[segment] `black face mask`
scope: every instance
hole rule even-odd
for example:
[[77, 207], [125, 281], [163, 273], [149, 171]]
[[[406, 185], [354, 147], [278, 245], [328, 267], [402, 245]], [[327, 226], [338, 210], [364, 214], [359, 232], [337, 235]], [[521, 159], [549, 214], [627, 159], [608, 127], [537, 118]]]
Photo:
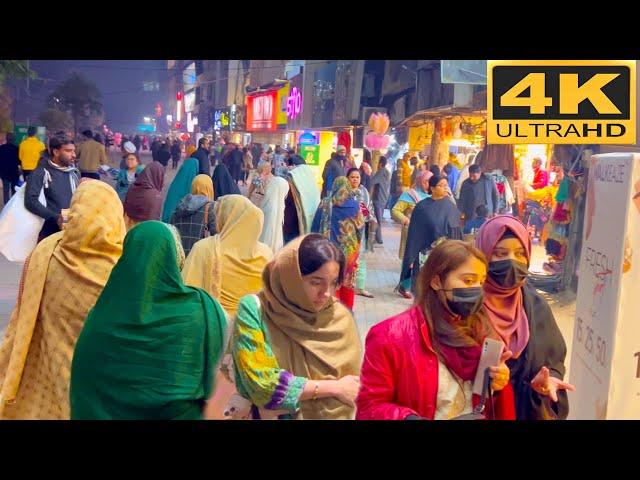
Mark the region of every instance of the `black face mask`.
[[452, 312], [465, 318], [478, 312], [483, 304], [483, 291], [481, 287], [470, 287], [468, 288], [455, 288], [451, 290], [452, 294], [452, 300], [446, 299], [447, 303]]
[[501, 286], [507, 288], [514, 287], [518, 285], [521, 285], [529, 273], [528, 269], [526, 265], [508, 258], [507, 260], [494, 261], [489, 263], [489, 268], [488, 272], [492, 279]]

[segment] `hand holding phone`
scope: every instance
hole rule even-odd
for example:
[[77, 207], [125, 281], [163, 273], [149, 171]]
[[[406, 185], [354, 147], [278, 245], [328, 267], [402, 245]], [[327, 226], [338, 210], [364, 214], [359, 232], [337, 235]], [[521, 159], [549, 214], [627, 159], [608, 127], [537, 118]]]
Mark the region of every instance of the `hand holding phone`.
[[500, 340], [493, 339], [487, 337], [483, 344], [482, 351], [473, 385], [472, 391], [474, 394], [481, 395], [482, 391], [484, 376], [484, 372], [487, 368], [499, 366], [501, 362], [501, 357], [504, 347], [504, 343]]

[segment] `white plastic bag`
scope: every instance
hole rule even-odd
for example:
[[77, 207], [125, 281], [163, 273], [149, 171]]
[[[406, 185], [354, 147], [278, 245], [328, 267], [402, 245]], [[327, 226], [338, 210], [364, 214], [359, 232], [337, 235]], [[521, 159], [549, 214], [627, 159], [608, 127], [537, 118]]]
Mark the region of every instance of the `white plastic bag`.
[[[16, 194], [13, 195], [0, 214], [0, 253], [6, 257], [9, 261], [16, 262], [24, 262], [31, 253], [37, 244], [38, 236], [44, 224], [44, 219], [34, 214], [27, 210], [24, 204], [26, 184], [16, 188]], [[44, 187], [41, 191], [39, 198], [40, 203], [46, 206]]]

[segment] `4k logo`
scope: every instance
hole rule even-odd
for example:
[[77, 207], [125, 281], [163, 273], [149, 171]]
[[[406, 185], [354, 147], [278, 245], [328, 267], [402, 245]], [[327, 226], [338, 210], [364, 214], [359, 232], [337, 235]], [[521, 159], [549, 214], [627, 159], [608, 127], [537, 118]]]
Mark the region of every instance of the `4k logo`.
[[487, 91], [488, 111], [488, 143], [501, 144], [551, 143], [558, 144], [636, 144], [636, 61], [588, 61], [488, 61], [488, 87]]

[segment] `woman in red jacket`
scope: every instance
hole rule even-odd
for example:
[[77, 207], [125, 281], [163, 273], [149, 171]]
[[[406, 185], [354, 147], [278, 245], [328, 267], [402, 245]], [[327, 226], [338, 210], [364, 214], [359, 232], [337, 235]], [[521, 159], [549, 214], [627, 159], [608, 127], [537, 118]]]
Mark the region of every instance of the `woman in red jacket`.
[[[482, 287], [487, 275], [487, 262], [483, 254], [470, 244], [455, 239], [444, 242], [432, 250], [418, 277], [418, 293], [413, 307], [374, 326], [367, 335], [365, 356], [361, 374], [361, 388], [357, 400], [357, 420], [449, 419], [470, 413], [479, 400], [478, 395], [472, 395], [472, 384], [480, 359], [482, 344], [487, 336], [498, 339], [484, 313]], [[504, 362], [512, 352], [503, 352], [501, 364], [489, 369], [493, 390], [501, 392], [495, 395], [490, 417], [498, 419], [515, 419], [513, 395], [509, 382], [509, 371]]]

